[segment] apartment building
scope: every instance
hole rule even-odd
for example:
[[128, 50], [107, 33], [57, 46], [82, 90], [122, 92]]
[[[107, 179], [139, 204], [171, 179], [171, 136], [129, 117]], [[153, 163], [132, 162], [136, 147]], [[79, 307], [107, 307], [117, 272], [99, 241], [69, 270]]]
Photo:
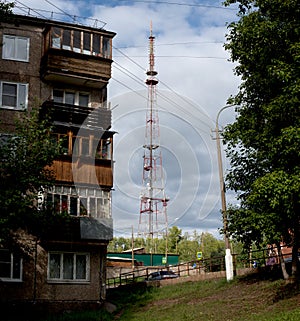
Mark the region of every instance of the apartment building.
[[0, 248], [0, 302], [23, 301], [56, 303], [71, 308], [75, 305], [100, 304], [105, 298], [106, 258], [108, 242], [112, 239], [111, 191], [113, 186], [113, 133], [111, 129], [111, 112], [107, 97], [107, 87], [111, 76], [112, 54], [112, 40], [116, 33], [103, 29], [30, 16], [14, 15], [12, 21], [1, 22], [0, 35], [1, 42], [0, 51], [0, 115], [2, 128], [9, 130], [13, 129], [15, 117], [21, 118], [23, 113], [39, 107], [40, 118], [50, 111], [54, 139], [62, 141], [64, 153], [51, 164], [55, 174], [55, 185], [47, 189], [41, 197], [44, 202], [53, 203], [57, 211], [65, 211], [72, 217], [68, 226], [58, 226], [54, 233], [43, 239], [21, 233], [18, 240], [30, 248], [32, 255], [24, 255], [22, 251], [15, 252], [9, 248]]

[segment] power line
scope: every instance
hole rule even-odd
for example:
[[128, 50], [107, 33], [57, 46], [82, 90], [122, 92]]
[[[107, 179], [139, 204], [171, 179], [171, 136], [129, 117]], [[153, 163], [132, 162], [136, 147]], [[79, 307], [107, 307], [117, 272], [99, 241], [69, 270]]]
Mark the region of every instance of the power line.
[[68, 13], [64, 11], [60, 8], [55, 5], [48, 0], [44, 0], [48, 3], [49, 3], [49, 4], [57, 9], [67, 16], [73, 20], [73, 22], [75, 22], [76, 16], [72, 16]]
[[[94, 28], [98, 28], [97, 26], [98, 23], [101, 23], [101, 27], [99, 27], [101, 30], [106, 24], [106, 22], [100, 20], [87, 17], [78, 16], [74, 15], [71, 15], [50, 2], [51, 1], [45, 0], [45, 1], [56, 8], [59, 12], [52, 11], [32, 8], [21, 2], [22, 1], [15, 0], [15, 3], [20, 5], [15, 5], [13, 9], [15, 12], [15, 9], [25, 13], [25, 15], [31, 16], [40, 17], [46, 20], [50, 19], [51, 20], [55, 20], [59, 21], [68, 22], [68, 17], [69, 19], [71, 18], [72, 23], [85, 26], [89, 26]], [[91, 21], [90, 25], [89, 23], [88, 25], [87, 21]], [[32, 13], [32, 12], [36, 14], [36, 16]], [[79, 22], [82, 21], [84, 22]]]
[[[16, 3], [18, 3], [28, 9], [34, 12], [40, 16], [41, 17], [45, 19], [46, 19], [48, 18], [43, 15], [37, 10], [31, 8], [19, 1], [15, 0]], [[17, 8], [24, 12], [25, 12], [24, 8], [18, 7], [16, 5]]]
[[[202, 59], [215, 59], [222, 60], [226, 60], [229, 59], [225, 57], [207, 56], [196, 56], [178, 55], [156, 55], [156, 57], [161, 58], [185, 58]], [[130, 57], [137, 58], [145, 58], [148, 56], [139, 55], [135, 55]], [[113, 57], [122, 57], [117, 55]]]
[[[166, 43], [156, 44], [156, 47], [163, 46], [173, 46], [180, 45], [201, 44], [222, 44], [225, 42], [221, 41], [192, 41], [188, 42], [182, 42]], [[137, 48], [144, 48], [147, 46], [143, 45], [138, 45], [136, 46], [130, 46], [118, 47], [118, 49], [122, 49]]]
[[[192, 117], [193, 118], [197, 118], [207, 126], [210, 128], [210, 126], [205, 122], [203, 120], [196, 116], [192, 113], [191, 112], [184, 109], [178, 103], [171, 99], [172, 98], [167, 97], [160, 92], [158, 90], [157, 95], [159, 96], [169, 103], [170, 103], [175, 107], [186, 114]], [[185, 99], [177, 93], [167, 85], [165, 83], [161, 82], [161, 83], [183, 101], [194, 108], [196, 108], [191, 102]], [[134, 60], [120, 50], [116, 48], [112, 47], [115, 49], [141, 69], [144, 71], [144, 68]], [[139, 83], [139, 81], [143, 82], [143, 80], [142, 80], [133, 74], [131, 73], [136, 79], [135, 78], [135, 82], [137, 78]], [[164, 107], [160, 106], [159, 105], [160, 108], [165, 109]], [[127, 70], [128, 71], [129, 70], [123, 67], [123, 69]], [[122, 84], [126, 87], [128, 87], [129, 86]], [[196, 109], [197, 113], [198, 112], [200, 110]], [[209, 116], [207, 117], [212, 121]]]
[[[157, 90], [157, 96], [159, 97], [176, 108], [181, 111], [186, 115], [188, 115], [193, 118], [197, 118], [200, 122], [207, 126], [208, 126], [210, 130], [212, 128], [203, 120], [187, 110], [183, 109], [182, 106], [169, 97], [165, 95], [161, 92]], [[120, 71], [135, 81], [140, 85], [142, 85], [143, 81], [143, 79], [141, 79], [129, 71], [125, 68], [121, 66], [121, 68], [115, 68]], [[113, 77], [111, 78], [123, 86], [136, 94], [146, 100], [148, 99], [137, 91], [120, 81]], [[187, 100], [186, 100], [170, 88], [169, 86], [165, 85], [165, 86], [179, 97], [185, 102], [192, 106], [194, 108], [196, 107], [192, 104]], [[167, 111], [165, 112], [170, 112], [167, 108], [159, 104], [157, 106], [162, 110]], [[196, 127], [199, 128], [197, 129], [206, 133], [202, 128]]]
[[[141, 0], [132, 0], [131, 2], [147, 3], [152, 4], [164, 4], [182, 6], [192, 7], [207, 8], [219, 9], [228, 10], [236, 10], [228, 7], [211, 5], [198, 4], [192, 3], [194, 4], [178, 2], [162, 1]], [[120, 1], [126, 1], [127, 3], [127, 0], [117, 0]]]
[[[167, 102], [169, 103], [186, 114], [188, 114], [192, 117], [196, 117], [193, 114], [185, 110], [176, 102], [170, 98], [166, 96], [161, 93], [158, 93], [158, 97], [159, 96]], [[137, 77], [137, 76], [127, 69], [121, 66], [120, 64], [116, 63], [116, 64], [120, 66], [120, 68], [116, 67], [116, 69], [122, 72], [129, 77], [140, 84], [142, 84], [143, 80]], [[69, 14], [52, 3], [48, 0], [44, 0], [48, 3], [53, 6], [67, 16], [72, 19], [75, 19], [75, 15], [74, 17]], [[124, 56], [143, 70], [145, 69], [117, 48], [113, 48], [118, 51]], [[165, 85], [167, 88], [177, 95], [184, 101], [186, 102], [194, 108], [196, 108], [190, 102], [184, 99], [176, 93], [169, 87]], [[116, 80], [118, 79], [113, 78], [115, 81], [124, 86], [128, 89], [134, 91], [134, 90], [120, 81]], [[25, 5], [18, 1], [16, 1], [23, 5]], [[141, 97], [145, 98], [144, 96], [140, 95]], [[200, 118], [198, 119], [202, 122], [203, 122]], [[163, 107], [160, 108], [164, 109]], [[207, 125], [207, 123], [204, 124]]]

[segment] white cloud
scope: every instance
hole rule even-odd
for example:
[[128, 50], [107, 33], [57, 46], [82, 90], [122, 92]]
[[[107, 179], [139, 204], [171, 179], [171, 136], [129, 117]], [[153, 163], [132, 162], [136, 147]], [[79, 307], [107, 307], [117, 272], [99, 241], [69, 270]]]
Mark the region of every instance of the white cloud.
[[[148, 41], [150, 20], [152, 22], [155, 39], [156, 66], [160, 82], [158, 86], [158, 103], [160, 111], [161, 137], [163, 156], [163, 164], [167, 179], [166, 190], [172, 197], [168, 205], [169, 220], [185, 230], [211, 231], [215, 234], [222, 225], [220, 211], [218, 171], [216, 155], [216, 144], [211, 137], [217, 114], [230, 95], [234, 94], [238, 91], [239, 80], [233, 73], [233, 64], [228, 61], [228, 56], [223, 47], [226, 31], [226, 23], [236, 19], [234, 11], [220, 8], [183, 6], [166, 4], [117, 1], [66, 1], [50, 0], [53, 4], [71, 15], [79, 15], [97, 19], [106, 22], [105, 29], [116, 32], [113, 54], [114, 63], [109, 88], [109, 93], [113, 108], [113, 129], [119, 133], [115, 135], [115, 183], [113, 195], [113, 213], [115, 229], [120, 233], [125, 232], [131, 233], [131, 225], [137, 226], [139, 214], [139, 195], [142, 179], [142, 145], [144, 141], [145, 111], [147, 107], [147, 89], [144, 83], [146, 77], [145, 72], [148, 67]], [[22, 0], [22, 3], [34, 8], [57, 11], [49, 2], [38, 0]], [[234, 108], [223, 111], [220, 120], [221, 126], [234, 120]], [[207, 4], [221, 7], [220, 1], [195, 1], [186, 4]]]

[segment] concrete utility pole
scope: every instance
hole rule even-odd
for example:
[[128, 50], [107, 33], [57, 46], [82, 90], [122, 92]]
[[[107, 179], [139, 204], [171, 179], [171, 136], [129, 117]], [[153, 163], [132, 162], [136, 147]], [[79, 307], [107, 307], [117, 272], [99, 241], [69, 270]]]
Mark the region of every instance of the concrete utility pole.
[[220, 141], [221, 139], [219, 133], [219, 128], [218, 124], [220, 113], [224, 110], [230, 107], [237, 106], [234, 104], [230, 104], [232, 105], [227, 105], [221, 108], [217, 114], [215, 131], [216, 135], [217, 151], [218, 162], [219, 172], [219, 176], [221, 196], [222, 215], [223, 219], [224, 238], [225, 244], [225, 251], [226, 249], [225, 257], [226, 277], [227, 281], [233, 280], [233, 263], [231, 251], [230, 242], [228, 235], [227, 228], [227, 211], [226, 204], [225, 189], [225, 185], [223, 173], [223, 167], [222, 163], [221, 146]]

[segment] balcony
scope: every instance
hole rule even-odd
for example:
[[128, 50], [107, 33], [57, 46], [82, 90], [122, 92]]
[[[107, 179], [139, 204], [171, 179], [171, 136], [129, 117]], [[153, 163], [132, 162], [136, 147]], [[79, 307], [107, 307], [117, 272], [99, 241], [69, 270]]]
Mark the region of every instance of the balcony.
[[57, 126], [78, 127], [84, 126], [88, 129], [93, 130], [105, 130], [111, 127], [111, 110], [102, 107], [98, 108], [93, 108], [74, 105], [59, 103], [50, 100], [43, 103], [41, 107], [40, 116], [42, 119], [45, 115], [49, 115], [51, 120], [53, 124]]
[[73, 85], [91, 88], [96, 88], [100, 89], [106, 86], [111, 76], [112, 52], [112, 39], [115, 34], [107, 31], [91, 30], [85, 30], [71, 29], [65, 26], [59, 27], [50, 26], [44, 33], [45, 41], [45, 46], [44, 55], [41, 62], [41, 78], [46, 81], [67, 83]]
[[90, 56], [86, 56], [68, 51], [50, 49], [43, 57], [41, 63], [41, 78], [46, 81], [67, 83], [73, 85], [81, 86], [91, 88], [102, 88], [106, 86], [111, 76], [111, 61], [100, 57]]
[[58, 241], [63, 242], [77, 242], [75, 243], [91, 241], [92, 242], [109, 242], [113, 237], [113, 220], [109, 218], [96, 219], [92, 217], [72, 217], [71, 215], [71, 219], [59, 222], [59, 224], [53, 225], [49, 225], [48, 229], [44, 234], [44, 242], [54, 242]]

